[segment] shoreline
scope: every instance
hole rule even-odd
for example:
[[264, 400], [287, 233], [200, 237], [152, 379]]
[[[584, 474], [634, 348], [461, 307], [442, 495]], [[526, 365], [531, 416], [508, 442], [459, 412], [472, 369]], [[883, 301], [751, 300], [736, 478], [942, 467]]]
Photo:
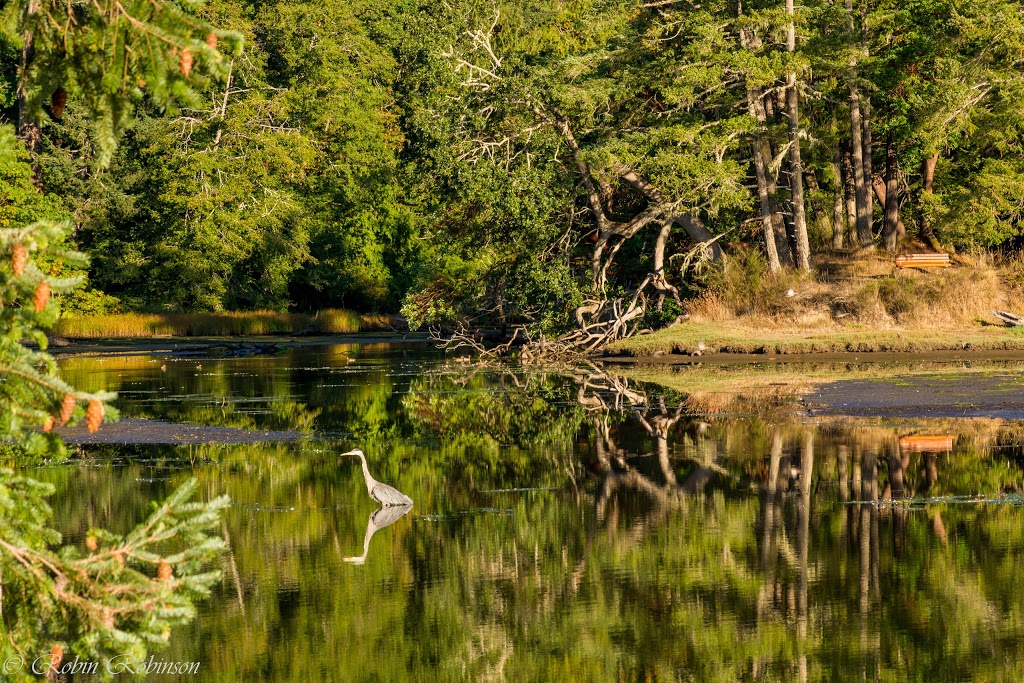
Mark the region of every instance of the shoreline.
[[795, 355], [846, 354], [850, 356], [868, 356], [881, 353], [996, 352], [1018, 352], [1024, 355], [1024, 328], [984, 323], [965, 327], [899, 327], [880, 329], [861, 327], [810, 329], [793, 326], [774, 327], [772, 321], [745, 320], [740, 319], [722, 322], [684, 322], [647, 334], [631, 337], [609, 345], [604, 351], [604, 358], [621, 357], [652, 358], [663, 356], [690, 356], [701, 349], [705, 357], [712, 354], [749, 355], [762, 357]]
[[87, 356], [151, 355], [209, 355], [209, 351], [224, 350], [226, 356], [240, 356], [264, 354], [286, 349], [344, 344], [400, 343], [409, 344], [419, 344], [430, 341], [425, 333], [366, 332], [323, 335], [300, 336], [290, 335], [157, 337], [134, 338], [86, 339], [51, 339], [47, 351], [50, 355], [62, 357]]
[[771, 364], [853, 364], [914, 362], [943, 363], [993, 361], [1024, 361], [1024, 345], [1019, 349], [996, 349], [885, 351], [829, 351], [794, 353], [750, 353], [716, 352], [694, 355], [683, 353], [669, 353], [635, 356], [597, 356], [592, 359], [605, 364], [623, 366], [686, 366], [715, 365], [719, 366]]

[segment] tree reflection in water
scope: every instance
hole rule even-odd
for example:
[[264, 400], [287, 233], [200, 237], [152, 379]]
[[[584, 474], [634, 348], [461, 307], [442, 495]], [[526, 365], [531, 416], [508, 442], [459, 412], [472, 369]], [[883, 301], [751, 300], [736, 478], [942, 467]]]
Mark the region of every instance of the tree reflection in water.
[[[336, 467], [331, 448], [318, 443], [168, 450], [90, 449], [117, 459], [115, 466], [45, 470], [61, 491], [76, 491], [52, 501], [71, 538], [105, 509], [130, 519], [190, 469], [210, 492], [226, 492], [240, 504], [229, 512], [225, 532], [233, 552], [225, 558], [224, 585], [200, 620], [172, 640], [173, 656], [210, 662], [209, 680], [824, 680], [1013, 680], [1024, 671], [1024, 592], [1015, 589], [1024, 555], [1024, 511], [1018, 505], [1024, 479], [1020, 425], [992, 420], [879, 421], [746, 415], [690, 415], [686, 398], [587, 368], [548, 372], [424, 363], [415, 367], [392, 361], [334, 367], [321, 359], [265, 359], [275, 393], [312, 419], [314, 439], [342, 432], [378, 452], [380, 472], [416, 500], [418, 509], [369, 542], [375, 528], [358, 471]], [[208, 394], [237, 380], [188, 376]], [[369, 572], [340, 561], [362, 542]], [[144, 484], [155, 466], [173, 481]]]

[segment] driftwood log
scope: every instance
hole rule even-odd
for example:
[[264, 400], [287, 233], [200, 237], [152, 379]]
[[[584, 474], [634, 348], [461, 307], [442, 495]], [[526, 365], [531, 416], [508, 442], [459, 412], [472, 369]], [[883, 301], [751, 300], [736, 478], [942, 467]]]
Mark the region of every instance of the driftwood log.
[[554, 339], [532, 331], [524, 326], [516, 327], [511, 335], [499, 343], [465, 327], [450, 329], [434, 328], [430, 330], [431, 337], [447, 350], [469, 349], [485, 357], [505, 356], [517, 348], [522, 361], [528, 363], [543, 363], [575, 359], [593, 354], [609, 344], [643, 332], [641, 326], [648, 307], [647, 290], [653, 290], [659, 310], [664, 297], [669, 293], [681, 304], [677, 288], [667, 286], [662, 273], [649, 273], [637, 289], [628, 295], [609, 299], [590, 299], [575, 311], [577, 328]]
[[1024, 317], [1018, 316], [1010, 312], [993, 310], [992, 313], [995, 317], [1001, 320], [1008, 325], [1013, 326], [1024, 326]]

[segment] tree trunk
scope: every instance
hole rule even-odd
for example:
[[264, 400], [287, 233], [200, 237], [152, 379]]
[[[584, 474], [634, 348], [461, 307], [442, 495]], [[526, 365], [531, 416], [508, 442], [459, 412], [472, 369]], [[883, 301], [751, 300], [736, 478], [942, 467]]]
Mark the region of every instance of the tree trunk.
[[[786, 96], [790, 146], [790, 181], [793, 210], [793, 219], [796, 242], [796, 258], [798, 267], [804, 271], [810, 271], [809, 250], [809, 243], [806, 224], [799, 131], [798, 98], [795, 72], [790, 72], [787, 76]], [[794, 0], [786, 0], [786, 12], [789, 19], [787, 30], [787, 52], [791, 53], [795, 52], [795, 21]]]
[[842, 155], [843, 166], [844, 188], [846, 204], [847, 226], [847, 233], [850, 237], [851, 244], [855, 241], [857, 222], [857, 210], [855, 180], [855, 173], [854, 173], [849, 149], [844, 149]]
[[934, 174], [939, 156], [939, 152], [922, 161], [922, 188], [918, 203], [918, 209], [920, 224], [920, 236], [931, 248], [938, 252], [943, 250], [936, 236], [928, 218], [925, 206], [927, 198], [933, 194]]
[[[769, 167], [771, 160], [771, 151], [763, 133], [767, 118], [763, 103], [763, 94], [760, 89], [747, 87], [748, 112], [757, 121], [757, 129], [754, 134], [752, 145], [759, 204], [769, 270], [773, 273], [781, 271], [782, 267], [779, 245], [784, 242], [785, 235], [781, 215], [773, 210], [772, 196], [776, 190], [774, 180], [770, 176]], [[748, 29], [743, 29], [738, 33], [742, 48], [750, 50], [756, 44], [760, 45], [760, 40]], [[738, 16], [742, 15], [742, 1], [738, 5]]]
[[846, 217], [845, 214], [843, 192], [841, 188], [835, 192], [835, 197], [833, 209], [833, 218], [832, 222], [833, 228], [833, 234], [832, 245], [833, 249], [839, 250], [843, 248]]
[[856, 206], [856, 228], [858, 241], [862, 247], [870, 246], [872, 239], [870, 220], [867, 211], [867, 190], [864, 164], [862, 126], [860, 109], [859, 94], [856, 86], [851, 86], [850, 93], [851, 141], [851, 156]]
[[754, 162], [758, 193], [759, 205], [763, 227], [766, 252], [768, 258], [769, 270], [774, 273], [781, 271], [782, 266], [776, 240], [775, 223], [774, 218], [775, 214], [772, 210], [767, 179], [768, 169], [764, 158], [763, 141], [759, 131], [754, 137], [753, 146]]
[[[791, 242], [792, 226], [791, 214], [783, 212], [777, 194], [778, 190], [777, 179], [772, 173], [768, 172], [766, 179], [772, 213], [772, 220], [776, 243], [776, 249], [783, 267], [791, 267], [795, 265], [794, 256], [795, 248]], [[758, 112], [763, 115], [764, 124], [776, 118], [775, 105], [775, 99], [769, 94], [763, 94], [758, 104]], [[761, 138], [763, 143], [762, 154], [768, 171], [771, 162], [778, 153], [777, 146], [771, 137], [767, 136]]]
[[653, 258], [653, 272], [659, 273], [664, 270], [666, 247], [673, 223], [673, 219], [669, 218], [664, 220], [656, 240]]
[[664, 272], [665, 268], [665, 254], [668, 240], [674, 221], [671, 217], [663, 221], [656, 241], [654, 255], [654, 275], [653, 284], [658, 292], [657, 299], [657, 311], [661, 313], [666, 294], [671, 294], [678, 303], [682, 304], [678, 288], [668, 282]]
[[679, 214], [671, 217], [672, 221], [682, 227], [692, 241], [702, 244], [706, 244], [711, 254], [712, 262], [721, 262], [723, 257], [723, 253], [719, 244], [711, 233], [697, 217], [691, 214], [687, 213], [685, 214]]
[[769, 258], [769, 266], [773, 273], [785, 266], [794, 265], [789, 249], [783, 217], [776, 204], [774, 196], [777, 190], [776, 182], [769, 169], [771, 161], [771, 148], [762, 131], [767, 119], [763, 106], [763, 100], [757, 92], [751, 91], [748, 94], [748, 103], [752, 114], [757, 121], [759, 130], [755, 134], [753, 144], [755, 171], [757, 178], [759, 204], [764, 224], [766, 248]]
[[[851, 148], [856, 204], [856, 216], [857, 236], [861, 247], [869, 247], [872, 241], [871, 224], [871, 216], [867, 213], [870, 178], [865, 174], [863, 128], [859, 91], [856, 82], [856, 72], [857, 60], [854, 55], [850, 60], [850, 112]], [[853, 0], [846, 0], [849, 30], [854, 31]]]
[[844, 206], [844, 186], [842, 168], [842, 154], [840, 146], [837, 144], [834, 149], [833, 171], [836, 179], [835, 190], [835, 198], [833, 208], [833, 228], [832, 245], [833, 249], [838, 250], [843, 248], [846, 229], [846, 218]]
[[884, 189], [884, 196], [879, 196], [884, 205], [884, 216], [883, 239], [886, 251], [895, 251], [901, 232], [905, 234], [899, 212], [897, 165], [896, 150], [895, 143], [891, 132], [887, 135], [886, 144], [886, 175]]
[[873, 224], [874, 218], [872, 185], [874, 181], [873, 162], [873, 147], [871, 125], [871, 106], [869, 97], [865, 96], [861, 101], [862, 125], [863, 162], [865, 185], [865, 211], [868, 223], [868, 233], [873, 236]]

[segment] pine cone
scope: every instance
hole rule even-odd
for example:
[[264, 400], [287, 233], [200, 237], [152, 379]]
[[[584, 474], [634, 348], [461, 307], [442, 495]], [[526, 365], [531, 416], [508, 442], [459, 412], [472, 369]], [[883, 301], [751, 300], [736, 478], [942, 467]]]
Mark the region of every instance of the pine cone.
[[67, 100], [67, 92], [62, 88], [58, 88], [53, 94], [51, 100], [51, 111], [55, 119], [61, 119]]
[[218, 37], [215, 33], [211, 33], [206, 36], [205, 43], [206, 41], [207, 46], [216, 51], [218, 44]]
[[184, 48], [179, 57], [179, 69], [183, 76], [188, 77], [192, 68], [194, 60], [193, 56], [190, 50]]
[[77, 402], [76, 397], [71, 393], [65, 395], [62, 401], [59, 416], [59, 425], [64, 426], [72, 416]]
[[104, 408], [102, 402], [95, 400], [89, 400], [86, 416], [88, 432], [93, 433], [99, 430], [104, 416]]
[[98, 541], [96, 537], [92, 535], [89, 535], [86, 540], [86, 548], [92, 552], [95, 552], [98, 548]]
[[55, 671], [59, 670], [64, 658], [64, 651], [63, 647], [59, 642], [51, 648], [49, 666], [50, 664], [50, 670]]
[[28, 261], [29, 255], [28, 249], [22, 244], [18, 243], [13, 248], [11, 264], [14, 275], [19, 277], [23, 274]]
[[38, 313], [43, 311], [50, 299], [51, 289], [49, 283], [45, 281], [40, 282], [35, 291], [34, 302], [35, 311]]
[[48, 415], [43, 424], [42, 429], [44, 433], [50, 433], [55, 425], [55, 419], [52, 415]]
[[170, 564], [165, 560], [161, 560], [158, 566], [157, 578], [162, 581], [167, 581], [171, 579], [173, 575], [173, 570]]

